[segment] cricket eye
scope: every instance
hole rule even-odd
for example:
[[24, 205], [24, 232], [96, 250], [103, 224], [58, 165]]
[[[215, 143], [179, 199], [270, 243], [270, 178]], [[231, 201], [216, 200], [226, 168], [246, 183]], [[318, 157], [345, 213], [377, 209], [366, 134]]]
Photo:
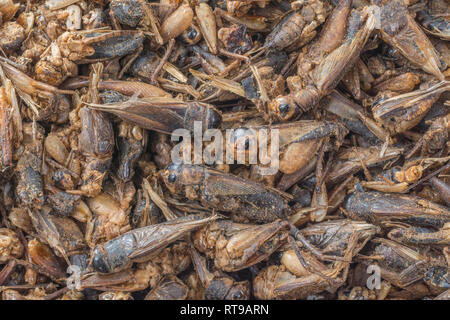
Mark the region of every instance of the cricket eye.
[[169, 183], [173, 183], [175, 182], [177, 177], [176, 176], [174, 173], [171, 173], [168, 177], [168, 181]]
[[240, 299], [242, 298], [242, 296], [241, 292], [237, 292], [233, 294], [233, 299], [237, 299], [235, 300]]
[[187, 35], [187, 36], [190, 40], [194, 40], [197, 36], [198, 35], [197, 31], [193, 28], [191, 29], [190, 29]]
[[281, 113], [283, 114], [288, 112], [290, 108], [289, 104], [285, 103], [283, 105], [282, 103], [279, 107], [280, 114]]

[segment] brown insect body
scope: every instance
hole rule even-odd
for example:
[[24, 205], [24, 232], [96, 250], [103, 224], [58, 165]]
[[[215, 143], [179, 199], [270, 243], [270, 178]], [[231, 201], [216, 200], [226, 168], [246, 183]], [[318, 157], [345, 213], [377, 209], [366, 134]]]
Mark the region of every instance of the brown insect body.
[[[257, 298], [262, 299], [304, 299], [313, 294], [318, 293], [329, 287], [336, 289], [343, 285], [346, 280], [348, 268], [348, 263], [339, 261], [326, 266], [312, 255], [306, 252], [303, 252], [304, 259], [317, 270], [322, 274], [314, 274], [305, 269], [298, 259], [293, 250], [283, 252], [280, 265], [272, 265], [262, 270], [254, 279], [254, 293]], [[340, 220], [336, 221], [323, 222], [300, 231], [311, 240], [313, 244], [327, 251], [334, 252], [341, 256], [351, 259], [351, 257], [357, 254], [377, 231], [375, 226], [368, 224], [359, 225], [353, 221], [345, 220]], [[325, 279], [322, 275], [329, 277], [329, 279]]]
[[188, 232], [196, 229], [209, 222], [213, 221], [217, 217], [203, 218], [197, 214], [170, 221], [133, 230], [117, 237], [95, 248], [93, 264], [94, 269], [103, 273], [108, 273], [124, 269], [132, 262], [141, 262], [148, 261], [154, 255], [171, 243], [181, 238]]
[[357, 192], [348, 196], [345, 205], [345, 209], [350, 218], [362, 219], [369, 222], [396, 221], [400, 221], [409, 223], [413, 225], [422, 226], [428, 226], [436, 228], [441, 228], [446, 223], [450, 221], [450, 211], [445, 207], [417, 197], [409, 195], [401, 195], [373, 192]]
[[[319, 61], [310, 63], [314, 68], [309, 68], [303, 88], [286, 96], [279, 97], [270, 103], [269, 110], [278, 120], [285, 121], [298, 118], [317, 104], [322, 97], [331, 92], [342, 79], [347, 72], [357, 60], [361, 51], [375, 26], [375, 19], [372, 14], [354, 11], [350, 16], [348, 26], [340, 20], [336, 22], [339, 26], [339, 30], [346, 29], [345, 36], [336, 48], [331, 48], [329, 53], [324, 49], [319, 49], [320, 53], [327, 56]], [[335, 10], [347, 12], [346, 6], [342, 7], [336, 7]], [[339, 14], [333, 15], [336, 19], [344, 19]], [[366, 18], [365, 24], [360, 21]], [[315, 50], [313, 46], [311, 50]]]
[[409, 14], [404, 4], [403, 0], [386, 1], [381, 7], [381, 30], [380, 30], [383, 40], [400, 51], [402, 55], [425, 71], [432, 74], [440, 80], [445, 79], [440, 69], [440, 63], [433, 46], [422, 30]]
[[240, 216], [256, 222], [269, 222], [280, 218], [284, 218], [289, 210], [286, 200], [279, 194], [261, 184], [246, 180], [236, 176], [198, 165], [176, 164], [171, 164], [166, 168], [162, 174], [163, 180], [167, 188], [173, 193], [200, 201], [204, 205], [225, 212], [233, 213], [233, 216]]
[[372, 110], [375, 120], [381, 124], [392, 134], [401, 133], [417, 125], [427, 113], [431, 107], [439, 98], [442, 93], [450, 89], [450, 82], [446, 81], [443, 81], [436, 84], [432, 84], [429, 88], [417, 90], [390, 98], [380, 102], [375, 105]]
[[276, 221], [271, 223], [260, 225], [237, 224], [227, 220], [219, 220], [197, 231], [193, 236], [193, 243], [198, 250], [207, 254], [207, 256], [214, 259], [216, 268], [228, 272], [232, 272], [247, 268], [265, 259], [286, 242], [287, 238], [288, 223], [285, 221]]
[[203, 130], [211, 128], [217, 128], [221, 122], [221, 114], [211, 105], [199, 102], [183, 102], [178, 100], [167, 98], [159, 98], [155, 97], [150, 99], [132, 99], [124, 103], [112, 104], [88, 104], [91, 108], [112, 113], [120, 117], [145, 129], [152, 130], [168, 134], [170, 134], [177, 129], [184, 128], [192, 132], [194, 128], [194, 122], [197, 121], [201, 122]]

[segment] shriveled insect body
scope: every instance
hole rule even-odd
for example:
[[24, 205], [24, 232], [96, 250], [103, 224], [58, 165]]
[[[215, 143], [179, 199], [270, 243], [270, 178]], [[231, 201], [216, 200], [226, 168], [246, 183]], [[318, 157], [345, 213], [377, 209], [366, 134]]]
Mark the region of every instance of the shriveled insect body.
[[358, 245], [355, 250], [360, 251], [364, 246], [376, 233], [380, 232], [380, 228], [374, 225], [365, 222], [349, 220], [350, 219], [339, 219], [341, 220], [330, 221], [326, 221], [309, 226], [300, 230], [300, 233], [307, 239], [309, 243], [321, 249], [322, 253], [330, 254], [338, 256], [343, 256], [350, 236], [354, 233], [358, 233]]
[[76, 76], [78, 72], [77, 64], [108, 60], [126, 55], [132, 52], [142, 45], [144, 37], [142, 32], [129, 31], [123, 30], [115, 30], [117, 31], [65, 32], [50, 47], [36, 64], [35, 69], [35, 74], [37, 79], [46, 83], [56, 86], [60, 84], [69, 76]]
[[443, 81], [436, 84], [430, 85], [430, 87], [426, 89], [421, 89], [408, 93], [398, 95], [388, 99], [376, 102], [372, 109], [375, 120], [393, 135], [409, 130], [420, 122], [430, 109], [433, 104], [437, 101], [442, 93], [450, 90], [450, 81]]
[[373, 1], [380, 6], [381, 10], [380, 15], [380, 19], [381, 27], [380, 31], [382, 39], [387, 43], [398, 50], [407, 59], [421, 68], [426, 72], [431, 73], [439, 79], [443, 81], [444, 77], [440, 69], [440, 62], [433, 45], [412, 17], [410, 16], [403, 0], [392, 0], [388, 1], [380, 0]]
[[188, 288], [180, 279], [175, 276], [167, 276], [158, 283], [158, 285], [154, 288], [146, 295], [145, 300], [186, 300], [188, 293]]
[[[355, 286], [351, 288], [340, 288], [338, 292], [338, 300], [383, 300], [381, 299], [377, 299], [377, 293], [375, 289], [369, 290], [368, 288], [361, 286]], [[391, 285], [387, 282], [384, 282], [381, 284], [382, 288], [383, 288]], [[378, 296], [382, 296], [379, 293]]]
[[119, 128], [119, 132], [117, 140], [118, 150], [119, 148], [118, 163], [117, 176], [124, 182], [130, 181], [134, 175], [136, 163], [139, 158], [143, 153], [146, 139], [145, 133], [142, 129], [137, 126], [133, 126], [123, 122]]
[[206, 2], [200, 2], [195, 8], [195, 12], [197, 17], [197, 21], [202, 34], [209, 49], [212, 54], [217, 55], [218, 51], [217, 35], [216, 26], [216, 22], [214, 14], [212, 9]]
[[441, 266], [431, 266], [427, 271], [423, 279], [425, 282], [431, 286], [444, 289], [449, 289], [450, 287], [450, 269], [449, 267]]
[[28, 249], [31, 258], [33, 262], [40, 266], [44, 268], [50, 273], [57, 279], [65, 276], [64, 266], [49, 247], [35, 239], [28, 242]]
[[221, 275], [217, 274], [210, 282], [205, 291], [205, 299], [210, 300], [249, 300], [250, 294], [250, 283], [248, 280], [242, 281], [236, 281], [232, 278], [226, 275]]
[[380, 82], [379, 83], [380, 79], [377, 79], [377, 83], [373, 86], [372, 91], [375, 94], [385, 91], [389, 91], [397, 93], [406, 93], [412, 91], [416, 85], [420, 84], [420, 78], [416, 74], [411, 72], [407, 72]]
[[183, 241], [178, 241], [161, 250], [160, 252], [153, 256], [149, 261], [138, 264], [138, 268], [147, 274], [149, 286], [153, 288], [157, 286], [161, 279], [167, 276], [176, 276], [185, 271], [191, 266], [191, 256], [189, 252], [189, 244]]
[[[292, 250], [283, 252], [280, 265], [272, 265], [262, 270], [254, 279], [254, 296], [260, 299], [306, 299], [309, 295], [318, 293], [331, 288], [336, 289], [345, 283], [349, 266], [348, 262], [342, 261], [334, 262], [327, 266], [322, 263], [311, 254], [302, 250], [302, 256], [309, 266], [315, 269], [317, 273], [313, 273], [306, 269], [303, 264], [299, 261], [296, 253]], [[343, 258], [349, 261], [362, 249], [367, 241], [374, 235], [377, 230], [375, 226], [368, 224], [359, 225], [347, 220], [332, 222], [323, 222], [300, 231], [309, 237], [313, 241], [318, 241], [314, 244], [317, 246], [323, 245], [323, 250], [341, 254]]]
[[418, 181], [422, 176], [423, 170], [424, 172], [424, 167], [420, 165], [413, 165], [406, 168], [402, 168], [398, 166], [385, 170], [372, 181], [362, 181], [361, 185], [365, 188], [383, 192], [393, 192], [398, 193], [403, 192], [407, 189], [409, 185]]
[[154, 150], [154, 161], [158, 169], [163, 169], [169, 165], [172, 162], [171, 157], [171, 151], [173, 146], [168, 135], [157, 132], [151, 132], [149, 135], [149, 144], [151, 149]]
[[440, 193], [440, 198], [448, 205], [446, 206], [450, 206], [450, 185], [442, 180], [436, 177], [430, 178], [430, 182], [434, 190], [435, 190]]
[[41, 169], [42, 161], [40, 157], [33, 152], [26, 150], [22, 155], [17, 164], [16, 169], [17, 184], [16, 191], [20, 200], [23, 204], [28, 205], [33, 203], [42, 205], [45, 200], [45, 196], [43, 188], [43, 183], [41, 173]]
[[35, 80], [20, 70], [13, 66], [9, 60], [3, 59], [0, 63], [7, 77], [12, 81], [14, 85], [18, 90], [31, 96], [35, 96], [40, 95], [47, 98], [52, 98], [56, 94], [72, 94], [74, 91], [66, 90], [61, 90], [53, 86], [43, 82]]
[[[0, 58], [0, 63], [6, 77], [10, 80], [14, 87], [14, 90], [29, 109], [23, 109], [25, 116], [31, 120], [46, 121], [59, 123], [63, 123], [67, 121], [70, 107], [69, 100], [62, 94], [72, 94], [75, 92], [68, 90], [62, 90], [42, 82], [35, 80], [14, 66], [11, 61], [4, 58]], [[8, 89], [9, 98], [11, 103], [15, 100], [11, 91]]]
[[[265, 8], [269, 5], [270, 1], [271, 0], [254, 1], [256, 0], [227, 0], [226, 3], [226, 8], [229, 13], [229, 14], [233, 15], [237, 17], [244, 16], [253, 8]], [[313, 3], [315, 2], [314, 0]]]
[[119, 159], [119, 167], [117, 173], [120, 179], [124, 181], [129, 181], [133, 177], [134, 173], [134, 167], [136, 162], [143, 152], [143, 147], [141, 142], [130, 139], [124, 139], [118, 138], [118, 145], [120, 152], [121, 157]]
[[54, 187], [47, 187], [52, 190], [47, 194], [47, 198], [48, 202], [52, 207], [56, 215], [66, 217], [70, 216], [75, 210], [79, 204], [81, 200], [80, 195], [72, 194], [66, 192], [58, 189]]
[[[134, 76], [138, 78], [147, 82], [152, 82], [152, 76], [158, 68], [161, 63], [162, 59], [158, 55], [152, 51], [150, 51], [142, 54], [134, 61], [130, 68], [130, 73]], [[162, 67], [162, 69], [170, 74], [181, 82], [185, 83], [187, 80], [186, 76], [173, 65], [169, 62], [166, 62]]]
[[370, 260], [363, 262], [366, 264], [377, 264], [381, 269], [381, 277], [386, 280], [399, 287], [405, 287], [419, 280], [423, 277], [423, 270], [420, 269], [421, 263], [425, 262], [425, 257], [418, 252], [410, 248], [389, 240], [377, 238], [372, 241], [377, 244], [372, 251], [368, 253], [384, 257], [380, 260], [374, 261]]
[[[98, 90], [109, 90], [120, 93], [126, 96], [131, 96], [135, 95], [140, 98], [161, 97], [171, 97], [171, 94], [157, 87], [143, 82], [131, 81], [110, 80], [98, 81]], [[89, 79], [85, 77], [75, 77], [64, 82], [63, 87], [72, 90], [77, 89], [89, 86]]]
[[220, 271], [210, 272], [207, 267], [205, 258], [201, 256], [191, 243], [190, 250], [191, 258], [193, 266], [202, 285], [205, 289], [204, 294], [205, 299], [210, 300], [248, 300], [250, 296], [250, 283], [248, 280], [242, 281], [236, 281], [230, 276]]
[[[240, 127], [234, 130], [234, 134], [231, 138], [235, 152], [235, 157], [239, 159], [240, 146], [251, 146], [251, 138], [258, 142], [259, 147], [265, 143], [265, 139], [272, 136], [272, 131], [278, 131], [278, 142], [280, 157], [279, 170], [287, 175], [295, 172], [306, 165], [310, 160], [311, 154], [315, 154], [321, 146], [325, 138], [335, 136], [335, 141], [334, 145], [335, 149], [339, 148], [345, 136], [348, 132], [344, 126], [338, 122], [318, 121], [314, 121], [304, 120], [285, 124], [269, 125], [271, 126]], [[267, 137], [258, 134], [263, 130], [267, 133]], [[245, 148], [246, 160], [248, 157], [249, 148]]]
[[171, 243], [185, 236], [187, 232], [194, 230], [209, 222], [213, 221], [216, 217], [204, 218], [198, 215], [192, 215], [156, 225], [153, 225], [133, 230], [103, 244], [96, 247], [94, 252], [93, 265], [94, 269], [103, 273], [109, 273], [124, 269], [133, 262], [143, 262], [149, 260], [152, 256]]
[[233, 53], [242, 54], [247, 52], [252, 49], [252, 40], [250, 36], [247, 32], [247, 28], [243, 25], [234, 25], [229, 28], [221, 28], [218, 32], [218, 37], [228, 51]]
[[8, 20], [12, 19], [18, 10], [20, 6], [20, 4], [19, 3], [15, 3], [11, 0], [5, 0], [1, 2], [0, 7], [0, 12], [2, 19], [3, 22], [10, 21]]
[[431, 230], [426, 228], [416, 227], [407, 227], [409, 228], [398, 227], [393, 229], [388, 233], [388, 237], [393, 240], [404, 243], [408, 244], [423, 245], [431, 245], [435, 244], [442, 245], [450, 245], [450, 231], [449, 224], [443, 226], [443, 228], [438, 231]]
[[[450, 186], [449, 182], [450, 90], [449, 0], [213, 0], [119, 0], [99, 1], [56, 0], [34, 1], [0, 0], [0, 290], [2, 299], [115, 300], [150, 299], [343, 299], [448, 299], [450, 295]], [[77, 274], [80, 267], [82, 288], [71, 289], [69, 283]]]
[[[144, 39], [144, 36], [142, 32], [123, 30], [111, 31], [97, 32], [93, 31], [82, 36], [81, 42], [93, 48], [93, 54], [85, 57], [77, 57], [76, 63], [92, 63], [98, 61], [103, 61], [123, 56], [133, 52], [135, 50], [140, 46], [141, 46]], [[67, 42], [69, 47], [72, 36], [77, 37], [77, 35], [69, 34], [66, 39], [62, 40]]]
[[189, 267], [191, 262], [189, 253], [186, 243], [181, 241], [161, 250], [148, 261], [143, 263], [138, 263], [135, 268], [127, 268], [123, 270], [112, 273], [101, 273], [95, 272], [94, 275], [82, 281], [81, 286], [84, 288], [89, 287], [104, 291], [112, 291], [133, 292], [145, 290], [150, 287], [154, 289], [163, 278], [168, 277], [175, 276], [184, 271]]
[[[328, 288], [338, 289], [343, 283], [335, 284], [333, 287], [318, 275], [313, 275], [302, 277], [298, 277], [287, 270], [284, 265], [271, 265], [260, 272], [255, 278], [253, 283], [254, 293], [255, 297], [259, 299], [275, 299], [282, 300], [287, 299], [291, 300], [298, 299], [305, 299], [311, 294], [317, 293], [325, 290]], [[323, 272], [325, 268], [324, 266], [321, 271]], [[312, 261], [308, 261], [311, 265]]]
[[377, 138], [384, 142], [390, 134], [376, 125], [374, 121], [364, 115], [364, 111], [363, 108], [336, 91], [334, 91], [320, 101], [320, 107], [340, 117], [343, 123], [350, 131], [360, 135], [374, 144], [377, 142]]
[[189, 3], [186, 2], [182, 4], [165, 19], [161, 25], [160, 33], [164, 43], [165, 43], [171, 39], [175, 38], [183, 33], [190, 26], [194, 16], [194, 10], [190, 7]]
[[354, 148], [344, 149], [339, 152], [337, 156], [338, 160], [334, 167], [330, 171], [328, 178], [330, 183], [335, 183], [344, 180], [348, 175], [356, 173], [365, 167], [369, 168], [374, 166], [381, 165], [387, 161], [395, 159], [399, 157], [403, 151], [403, 148], [391, 147], [387, 147], [383, 155], [381, 157], [382, 146], [373, 146], [375, 147], [363, 148], [362, 147]]
[[13, 149], [14, 151], [13, 128], [11, 118], [12, 113], [11, 106], [8, 99], [5, 88], [2, 85], [0, 88], [0, 139], [1, 143], [0, 148], [0, 172], [5, 170], [12, 165]]
[[0, 228], [0, 263], [7, 263], [11, 258], [20, 258], [23, 254], [24, 248], [19, 238], [15, 232], [9, 229], [5, 228]]
[[144, 16], [145, 12], [143, 6], [146, 4], [140, 0], [112, 0], [109, 4], [110, 9], [121, 24], [131, 27], [135, 27], [139, 25]]
[[446, 116], [439, 117], [433, 120], [430, 126], [423, 136], [422, 135], [413, 148], [407, 153], [407, 158], [409, 158], [413, 155], [420, 150], [420, 155], [432, 154], [439, 150], [443, 149], [449, 139], [450, 129], [450, 114], [444, 115]]
[[404, 168], [397, 166], [390, 169], [386, 170], [381, 173], [381, 176], [389, 180], [393, 181], [397, 183], [405, 182], [412, 183], [418, 181], [422, 176], [424, 168], [422, 165], [412, 165], [412, 166]]
[[345, 203], [345, 211], [351, 219], [364, 220], [369, 222], [378, 224], [387, 221], [398, 221], [408, 223], [416, 226], [433, 227], [439, 229], [443, 227], [445, 223], [450, 222], [450, 211], [445, 207], [415, 196], [373, 192], [356, 192], [348, 196]]
[[87, 248], [83, 234], [77, 225], [72, 219], [65, 217], [59, 217], [51, 215], [52, 211], [49, 207], [45, 206], [41, 209], [35, 209], [29, 212], [33, 226], [41, 238], [45, 240], [58, 254], [65, 258], [83, 251]]
[[[92, 216], [94, 226], [92, 231], [91, 242], [97, 244], [99, 241], [110, 240], [130, 230], [128, 211], [126, 203], [125, 204], [121, 203], [111, 195], [104, 192], [102, 192], [95, 196], [87, 198], [82, 210], [86, 212], [92, 211]], [[126, 186], [124, 185], [121, 201], [126, 200]]]
[[[333, 6], [328, 1], [310, 1], [301, 3], [299, 2], [293, 2], [291, 5], [292, 8], [298, 12], [304, 17], [306, 24], [303, 28], [300, 37], [285, 49], [289, 52], [300, 48], [311, 41], [317, 34], [317, 30], [324, 22], [327, 23], [329, 16], [333, 9]], [[292, 32], [292, 29], [288, 30], [285, 30]], [[337, 6], [341, 5], [338, 2]], [[323, 26], [322, 29], [327, 27]], [[301, 5], [301, 8], [298, 6]]]
[[108, 112], [115, 114], [123, 119], [139, 126], [144, 129], [152, 130], [168, 134], [171, 134], [174, 130], [184, 128], [193, 132], [195, 121], [201, 122], [203, 130], [211, 128], [217, 128], [221, 123], [221, 114], [211, 105], [199, 102], [185, 102], [168, 98], [155, 98], [150, 99], [131, 99], [126, 102], [114, 104], [89, 104], [90, 108]]
[[226, 212], [232, 213], [232, 218], [235, 219], [240, 217], [256, 222], [270, 222], [286, 216], [289, 211], [288, 203], [279, 193], [261, 184], [203, 166], [198, 165], [176, 164], [171, 164], [166, 168], [162, 174], [163, 180], [166, 186], [171, 192], [180, 196], [186, 197], [191, 200], [198, 200], [205, 206]]
[[101, 190], [104, 177], [111, 164], [114, 147], [114, 135], [112, 123], [104, 114], [98, 111], [83, 107], [80, 111], [81, 130], [78, 141], [80, 150], [86, 158], [86, 165], [82, 174], [82, 182], [81, 191], [91, 196], [97, 195]]
[[[339, 83], [343, 76], [353, 63], [357, 61], [357, 57], [361, 49], [359, 46], [364, 46], [374, 27], [375, 23], [375, 18], [372, 13], [352, 11], [349, 18], [346, 35], [342, 43], [337, 49], [333, 51], [313, 70], [310, 76], [314, 84], [322, 95], [327, 94]], [[325, 73], [334, 73], [330, 76]], [[361, 22], [365, 20], [365, 23]]]
[[148, 282], [145, 276], [139, 270], [135, 271], [131, 269], [127, 269], [114, 273], [110, 274], [106, 274], [94, 273], [86, 277], [81, 280], [81, 289], [92, 289], [104, 291], [108, 291], [131, 292], [141, 290], [143, 290], [148, 287]]
[[46, 294], [44, 289], [40, 288], [36, 288], [32, 290], [26, 295], [23, 295], [17, 291], [15, 290], [9, 289], [2, 292], [2, 300], [44, 300], [44, 298]]
[[[372, 13], [353, 11], [349, 18], [348, 27], [344, 22], [340, 27], [347, 31], [339, 42], [336, 48], [332, 48], [328, 55], [325, 57], [306, 73], [306, 78], [302, 86], [303, 88], [291, 93], [290, 95], [278, 97], [269, 104], [269, 113], [279, 120], [284, 121], [298, 118], [318, 103], [321, 98], [333, 90], [358, 58], [361, 51], [375, 26], [375, 18]], [[320, 50], [321, 53], [326, 50]]]
[[288, 224], [286, 221], [276, 221], [268, 224], [260, 225], [238, 224], [228, 220], [219, 220], [193, 233], [193, 242], [196, 248], [201, 252], [205, 253], [209, 258], [214, 259], [215, 265], [218, 269], [228, 272], [236, 271], [247, 268], [265, 259], [286, 242], [287, 238]]
[[432, 300], [450, 300], [450, 289], [447, 290], [439, 295]]
[[307, 24], [304, 18], [299, 12], [294, 11], [284, 17], [280, 22], [271, 32], [266, 38], [264, 45], [264, 47], [268, 48], [272, 50], [281, 50], [287, 47], [293, 43], [299, 40], [302, 34], [303, 27]]
[[333, 10], [330, 16], [323, 27], [321, 32], [317, 38], [305, 49], [300, 54], [297, 60], [297, 72], [300, 77], [307, 76], [312, 69], [321, 62], [321, 60], [334, 50], [340, 46], [345, 37], [347, 28], [347, 23], [351, 10], [352, 1], [346, 0], [340, 0]]
[[430, 255], [421, 252], [417, 250], [387, 239], [376, 238], [371, 241], [376, 245], [372, 251], [368, 252], [373, 256], [378, 256], [383, 258], [375, 261], [369, 260], [363, 263], [377, 264], [381, 269], [381, 277], [386, 280], [399, 287], [404, 288], [418, 281], [423, 280], [430, 285], [439, 288], [449, 288], [449, 279], [450, 269], [441, 262], [438, 257], [434, 257]]
[[24, 131], [24, 138], [23, 147], [24, 149], [17, 162], [15, 170], [15, 175], [17, 180], [16, 193], [20, 202], [26, 205], [36, 204], [37, 205], [43, 205], [45, 200], [44, 187], [41, 171], [42, 165], [42, 160], [41, 156], [42, 152], [44, 135], [43, 136], [44, 130], [39, 124], [24, 123], [23, 127]]
[[421, 24], [424, 30], [428, 33], [447, 41], [450, 40], [450, 20], [447, 12], [447, 16], [443, 15], [443, 16], [436, 15], [429, 11], [430, 10], [425, 9], [418, 12], [416, 17]]

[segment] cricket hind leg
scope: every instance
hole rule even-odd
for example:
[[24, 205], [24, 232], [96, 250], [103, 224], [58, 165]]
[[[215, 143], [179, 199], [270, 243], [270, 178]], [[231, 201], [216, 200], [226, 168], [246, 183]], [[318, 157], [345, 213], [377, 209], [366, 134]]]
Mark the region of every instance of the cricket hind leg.
[[294, 251], [297, 257], [301, 264], [306, 270], [312, 274], [318, 275], [326, 280], [332, 285], [336, 285], [337, 281], [337, 280], [332, 278], [318, 270], [310, 266], [303, 257], [294, 239], [290, 234], [288, 238], [289, 239], [289, 243]]
[[[348, 275], [350, 264], [349, 262], [337, 262], [333, 268], [328, 268], [327, 274], [324, 273], [310, 266], [303, 257], [297, 245], [293, 236], [289, 234], [289, 243], [292, 247], [297, 257], [304, 268], [308, 271], [323, 278], [330, 283], [331, 286], [337, 287], [341, 286], [346, 280]], [[357, 234], [353, 233], [349, 241], [349, 245], [343, 257], [347, 260], [351, 260], [352, 255], [355, 248], [357, 244]], [[341, 277], [338, 277], [342, 270], [344, 270]]]
[[303, 246], [304, 246], [316, 256], [321, 260], [326, 261], [334, 261], [351, 262], [351, 260], [346, 259], [348, 258], [332, 255], [326, 255], [320, 252], [320, 250], [318, 249], [307, 241], [307, 240], [295, 226], [291, 224], [290, 227], [290, 234], [297, 240], [301, 242]]

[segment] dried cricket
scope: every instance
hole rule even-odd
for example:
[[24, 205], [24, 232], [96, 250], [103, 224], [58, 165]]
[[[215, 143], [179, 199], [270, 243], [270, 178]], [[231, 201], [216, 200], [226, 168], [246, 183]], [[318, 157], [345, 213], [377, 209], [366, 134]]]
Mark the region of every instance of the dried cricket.
[[143, 262], [149, 260], [151, 256], [168, 245], [172, 242], [183, 237], [188, 232], [196, 229], [209, 222], [213, 221], [216, 217], [208, 218], [203, 218], [199, 216], [190, 216], [164, 223], [141, 228], [126, 233], [95, 248], [93, 259], [93, 266], [95, 270], [104, 273], [108, 273], [126, 268], [132, 261]]

